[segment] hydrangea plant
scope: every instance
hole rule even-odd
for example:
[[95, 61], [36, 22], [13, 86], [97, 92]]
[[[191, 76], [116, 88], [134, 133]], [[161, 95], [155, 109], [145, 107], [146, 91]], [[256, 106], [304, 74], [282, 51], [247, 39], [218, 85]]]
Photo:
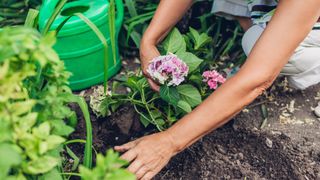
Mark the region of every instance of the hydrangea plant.
[[203, 72], [202, 76], [204, 77], [203, 82], [206, 82], [210, 89], [217, 89], [218, 87], [219, 82], [221, 84], [225, 82], [226, 80], [221, 74], [214, 70], [210, 71], [207, 71]]
[[185, 78], [188, 74], [189, 69], [185, 62], [180, 59], [175, 55], [173, 54], [168, 54], [170, 55], [161, 56], [154, 58], [149, 65], [147, 71], [152, 78], [158, 82], [163, 85], [172, 86], [177, 86], [181, 84], [185, 79]]
[[183, 35], [176, 29], [173, 30], [159, 47], [159, 49], [162, 55], [153, 59], [148, 67], [147, 71], [152, 78], [160, 84], [160, 92], [156, 93], [150, 89], [148, 82], [141, 73], [128, 74], [128, 78], [124, 79], [121, 83], [115, 81], [113, 87], [119, 86], [125, 86], [130, 90], [128, 94], [118, 94], [113, 90], [112, 96], [106, 96], [99, 106], [99, 109], [94, 112], [100, 112], [100, 115], [106, 115], [115, 110], [123, 104], [130, 102], [136, 111], [140, 116], [140, 120], [145, 127], [151, 124], [156, 126], [159, 132], [169, 127], [182, 117], [191, 111], [207, 97], [221, 84], [225, 82], [225, 78], [214, 69], [214, 61], [207, 59], [206, 52], [206, 47], [212, 45], [212, 39], [205, 33], [200, 34], [195, 30], [191, 28], [189, 33]]

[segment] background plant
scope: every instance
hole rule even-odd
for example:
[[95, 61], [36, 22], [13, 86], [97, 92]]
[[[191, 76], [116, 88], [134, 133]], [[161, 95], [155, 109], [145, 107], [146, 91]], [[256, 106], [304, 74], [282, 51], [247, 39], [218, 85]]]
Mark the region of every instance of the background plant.
[[1, 70], [0, 83], [1, 98], [0, 103], [1, 138], [0, 142], [1, 160], [1, 179], [5, 179], [11, 177], [23, 179], [40, 176], [44, 178], [59, 178], [60, 176], [58, 169], [61, 168], [61, 159], [59, 154], [62, 149], [62, 144], [73, 130], [72, 126], [76, 124], [76, 120], [74, 112], [67, 106], [66, 97], [73, 96], [71, 91], [68, 87], [68, 81], [69, 73], [65, 71], [63, 63], [51, 48], [55, 39], [53, 34], [42, 38], [39, 33], [31, 29], [19, 27], [15, 28], [6, 28], [0, 32], [0, 66]]
[[0, 5], [0, 27], [18, 25], [20, 25], [24, 23], [28, 12], [30, 8], [38, 8], [40, 5], [42, 1], [40, 0], [1, 0]]
[[113, 151], [114, 150], [108, 150], [105, 156], [101, 154], [97, 154], [96, 161], [96, 167], [92, 169], [89, 169], [83, 166], [80, 167], [80, 175], [83, 180], [133, 180], [136, 178], [135, 177], [132, 173], [122, 168], [127, 165], [129, 163], [121, 159], [120, 158], [118, 153]]

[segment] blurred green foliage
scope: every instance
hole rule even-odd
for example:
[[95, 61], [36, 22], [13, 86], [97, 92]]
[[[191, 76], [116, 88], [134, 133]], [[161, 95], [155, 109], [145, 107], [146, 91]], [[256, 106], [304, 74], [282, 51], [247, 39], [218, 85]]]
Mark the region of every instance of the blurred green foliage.
[[18, 25], [23, 24], [26, 18], [29, 9], [32, 8], [38, 8], [42, 1], [40, 0], [1, 0], [0, 3], [0, 27]]

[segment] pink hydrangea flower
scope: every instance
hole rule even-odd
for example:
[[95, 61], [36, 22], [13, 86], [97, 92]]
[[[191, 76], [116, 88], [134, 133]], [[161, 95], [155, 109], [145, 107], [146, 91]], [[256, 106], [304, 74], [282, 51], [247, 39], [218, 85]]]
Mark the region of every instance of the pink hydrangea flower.
[[206, 82], [210, 89], [217, 89], [218, 87], [219, 82], [221, 84], [225, 82], [226, 80], [221, 74], [214, 70], [210, 71], [205, 71], [202, 75], [204, 79], [202, 80], [205, 82]]
[[149, 65], [147, 71], [152, 78], [157, 81], [161, 84], [166, 84], [169, 86], [173, 85], [177, 86], [183, 82], [188, 74], [189, 69], [187, 65], [180, 59], [175, 55], [174, 54], [170, 54], [165, 56], [160, 56], [153, 59]]

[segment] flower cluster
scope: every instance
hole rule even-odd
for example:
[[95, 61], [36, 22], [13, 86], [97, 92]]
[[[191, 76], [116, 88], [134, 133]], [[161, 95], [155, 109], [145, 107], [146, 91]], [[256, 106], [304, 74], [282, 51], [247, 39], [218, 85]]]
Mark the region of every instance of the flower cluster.
[[210, 71], [205, 71], [202, 75], [204, 79], [202, 80], [207, 83], [210, 89], [217, 89], [218, 85], [218, 83], [222, 83], [221, 84], [225, 82], [226, 80], [223, 76], [216, 71], [214, 70]]
[[152, 78], [161, 84], [166, 84], [169, 86], [177, 86], [183, 82], [188, 74], [189, 69], [187, 65], [180, 59], [175, 55], [174, 54], [170, 54], [165, 56], [160, 56], [153, 59], [149, 65], [147, 71]]

